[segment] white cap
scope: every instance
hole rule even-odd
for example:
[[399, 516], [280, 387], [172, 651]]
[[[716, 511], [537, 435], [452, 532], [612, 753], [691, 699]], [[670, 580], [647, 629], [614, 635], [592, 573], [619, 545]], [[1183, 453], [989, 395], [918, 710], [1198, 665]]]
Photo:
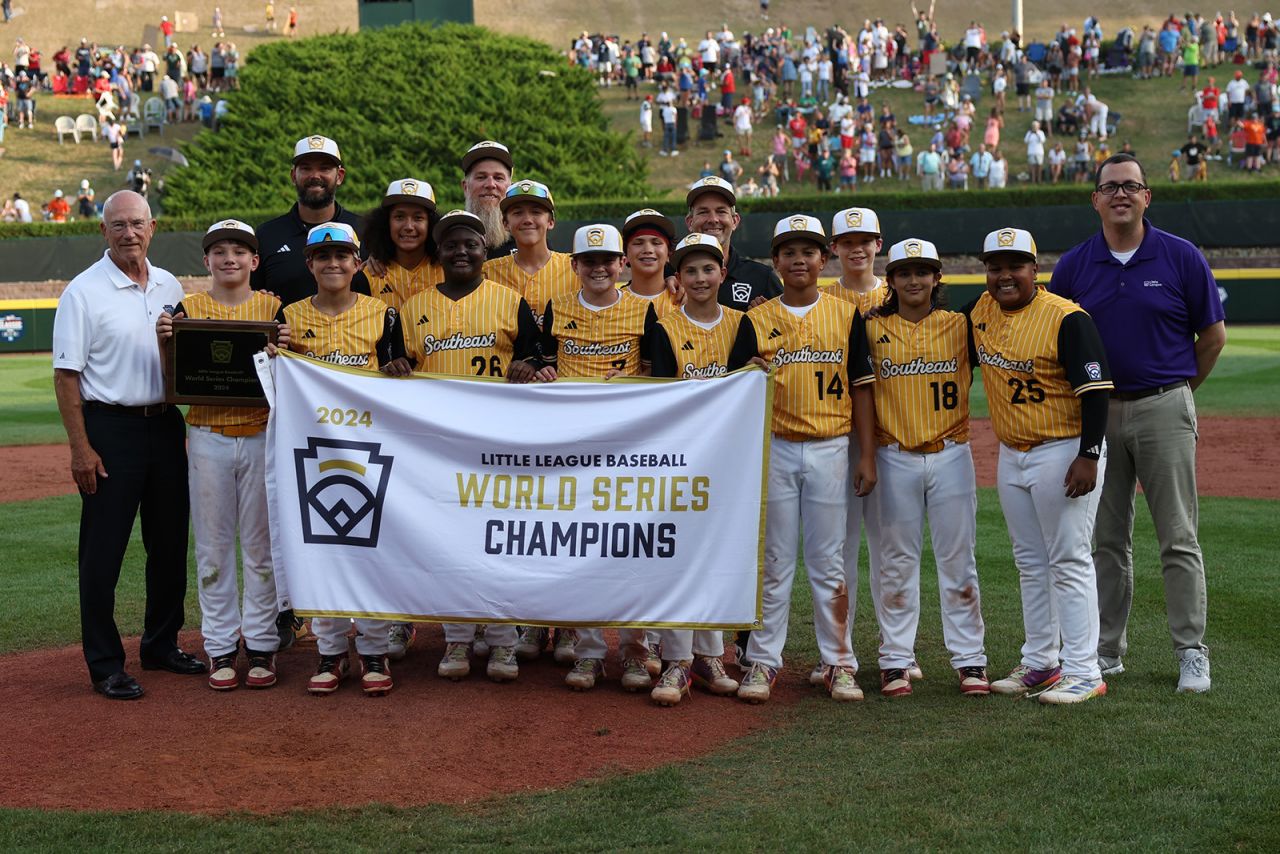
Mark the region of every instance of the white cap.
[[80, 183], [81, 189], [87, 189], [90, 187], [90, 183], [88, 179], [83, 179]]
[[507, 146], [492, 140], [486, 140], [473, 145], [464, 155], [461, 161], [461, 167], [465, 176], [476, 162], [485, 159], [495, 159], [504, 164], [509, 171], [513, 169], [513, 159]]
[[696, 251], [710, 253], [723, 265], [723, 250], [717, 238], [711, 235], [695, 232], [688, 235], [678, 243], [671, 257], [671, 262], [674, 267], [678, 268], [686, 256]]
[[386, 208], [399, 203], [414, 203], [419, 204], [432, 211], [437, 207], [434, 192], [430, 183], [417, 179], [406, 178], [390, 182], [386, 190], [381, 205]]
[[320, 135], [313, 135], [299, 139], [295, 145], [293, 160], [294, 164], [304, 156], [315, 154], [326, 155], [334, 159], [341, 166], [342, 160], [337, 143], [333, 140]]
[[731, 205], [736, 205], [736, 194], [732, 185], [717, 176], [708, 176], [691, 184], [686, 196], [686, 206], [692, 207], [694, 200], [705, 192], [715, 192], [728, 200]]
[[827, 237], [820, 222], [816, 217], [800, 214], [780, 219], [775, 228], [771, 244], [771, 251], [790, 239], [802, 238], [814, 241], [825, 248], [827, 244]]
[[831, 236], [833, 240], [845, 234], [853, 233], [881, 235], [880, 225], [877, 214], [869, 208], [851, 207], [838, 212], [833, 216]]
[[621, 230], [623, 235], [629, 235], [633, 232], [646, 226], [651, 227], [665, 234], [669, 241], [673, 241], [675, 237], [675, 228], [669, 217], [656, 210], [646, 208], [634, 212], [627, 217]]
[[580, 228], [575, 232], [571, 254], [575, 256], [591, 253], [605, 253], [621, 255], [625, 254], [620, 233], [614, 226], [607, 224], [592, 224]]
[[202, 241], [202, 247], [205, 252], [215, 243], [221, 240], [235, 240], [247, 245], [256, 253], [259, 245], [254, 228], [243, 222], [232, 218], [214, 223], [207, 230]]
[[59, 198], [63, 197], [64, 193], [61, 189], [55, 189], [54, 194], [54, 198]]
[[315, 226], [309, 230], [304, 248], [304, 254], [309, 255], [314, 250], [327, 245], [345, 246], [357, 252], [360, 244], [358, 238], [353, 228], [345, 223], [331, 221]]
[[529, 202], [543, 206], [554, 216], [555, 206], [553, 195], [547, 185], [537, 181], [527, 180], [511, 183], [499, 205], [500, 210], [504, 213], [511, 207], [518, 203]]
[[910, 238], [899, 242], [890, 247], [886, 269], [886, 275], [898, 267], [908, 263], [922, 263], [935, 269], [941, 271], [942, 264], [935, 245], [929, 241], [917, 238]]
[[1034, 261], [1037, 257], [1037, 248], [1033, 237], [1028, 231], [1014, 228], [1003, 228], [989, 233], [984, 240], [983, 249], [978, 258], [984, 262], [990, 256], [1004, 252], [1012, 252], [1028, 256]]

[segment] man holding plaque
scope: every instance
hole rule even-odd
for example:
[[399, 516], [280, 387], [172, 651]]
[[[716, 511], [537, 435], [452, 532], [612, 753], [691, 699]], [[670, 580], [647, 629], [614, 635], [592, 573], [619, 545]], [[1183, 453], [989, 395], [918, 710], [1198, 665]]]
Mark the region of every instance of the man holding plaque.
[[[268, 523], [265, 465], [267, 406], [192, 404], [187, 416], [191, 515], [195, 534], [198, 587], [205, 650], [210, 660], [209, 687], [222, 692], [239, 687], [238, 657], [243, 642], [246, 661], [245, 686], [264, 689], [276, 683], [275, 653], [279, 645], [277, 597]], [[250, 273], [259, 266], [258, 240], [252, 227], [233, 218], [213, 224], [203, 237], [204, 263], [213, 280], [209, 292], [186, 296], [173, 312], [162, 313], [156, 328], [163, 348], [176, 349], [174, 324], [188, 318], [222, 322], [232, 331], [235, 323], [273, 323], [281, 304], [278, 298], [250, 289]], [[201, 339], [174, 354], [173, 370], [188, 350], [201, 357], [224, 349], [227, 363], [237, 356], [252, 358], [238, 331], [227, 332], [209, 343]], [[243, 562], [243, 610], [235, 571], [237, 533]], [[276, 345], [288, 347], [289, 327], [283, 324], [277, 329]], [[243, 353], [232, 353], [234, 346], [243, 346]]]
[[140, 653], [142, 668], [203, 675], [205, 664], [177, 647], [187, 581], [188, 481], [183, 421], [179, 410], [165, 403], [161, 361], [153, 330], [161, 314], [183, 300], [182, 287], [171, 274], [148, 263], [147, 254], [156, 225], [146, 200], [132, 191], [120, 191], [108, 198], [99, 224], [108, 246], [103, 258], [71, 281], [59, 301], [53, 329], [54, 385], [61, 418], [69, 438], [72, 474], [83, 499], [78, 549], [82, 645], [94, 689], [110, 699], [137, 699], [144, 689], [125, 670], [125, 653], [114, 618], [115, 589], [136, 517], [141, 513], [146, 553], [146, 607]]

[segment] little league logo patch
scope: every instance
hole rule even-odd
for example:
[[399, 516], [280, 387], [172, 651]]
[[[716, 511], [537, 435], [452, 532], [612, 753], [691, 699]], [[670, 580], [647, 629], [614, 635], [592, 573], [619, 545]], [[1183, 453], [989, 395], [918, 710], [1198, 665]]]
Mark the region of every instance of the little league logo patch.
[[1003, 230], [997, 234], [997, 242], [1000, 247], [1010, 247], [1014, 245], [1015, 239], [1015, 233], [1011, 230]]
[[802, 231], [807, 230], [807, 221], [805, 217], [797, 216], [791, 219], [789, 223], [790, 229], [793, 231]]
[[418, 185], [416, 181], [410, 180], [406, 180], [402, 182], [403, 192], [408, 195], [416, 195], [418, 191]]
[[1098, 381], [1102, 379], [1102, 370], [1099, 362], [1094, 361], [1085, 364], [1085, 371], [1090, 380], [1094, 381]]
[[846, 213], [846, 223], [848, 227], [855, 228], [859, 228], [862, 226], [863, 214], [859, 211], [850, 211]]
[[214, 364], [230, 364], [234, 350], [232, 341], [216, 340], [210, 341], [211, 358]]
[[294, 449], [298, 495], [302, 521], [304, 542], [311, 544], [328, 544], [375, 548], [377, 544], [384, 500], [394, 457], [380, 454], [381, 443], [309, 438], [307, 448]]
[[915, 241], [913, 241], [906, 244], [905, 248], [905, 252], [908, 257], [920, 257], [922, 252], [922, 247], [920, 243]]
[[24, 320], [20, 315], [8, 314], [0, 318], [0, 337], [6, 342], [11, 343], [21, 338], [25, 330]]
[[324, 137], [316, 135], [309, 138], [308, 143], [310, 150], [319, 150], [323, 149], [325, 140]]
[[603, 246], [605, 238], [604, 233], [602, 229], [591, 229], [587, 235], [587, 242], [589, 246], [596, 247]]

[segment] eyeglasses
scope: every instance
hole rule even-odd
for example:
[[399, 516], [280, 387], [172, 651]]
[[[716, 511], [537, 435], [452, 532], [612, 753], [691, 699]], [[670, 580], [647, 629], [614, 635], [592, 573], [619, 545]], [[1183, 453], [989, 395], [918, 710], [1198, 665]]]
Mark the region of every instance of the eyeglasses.
[[1122, 190], [1127, 195], [1135, 195], [1141, 191], [1149, 189], [1147, 185], [1134, 181], [1121, 183], [1109, 182], [1097, 186], [1096, 191], [1105, 196], [1114, 196], [1117, 192]]

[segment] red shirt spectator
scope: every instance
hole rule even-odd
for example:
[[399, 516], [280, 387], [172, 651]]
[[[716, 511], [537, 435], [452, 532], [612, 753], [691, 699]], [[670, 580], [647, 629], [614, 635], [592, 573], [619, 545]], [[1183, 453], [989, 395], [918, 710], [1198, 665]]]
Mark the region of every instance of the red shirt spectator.
[[721, 81], [721, 89], [722, 95], [727, 96], [736, 94], [736, 83], [731, 69], [727, 69], [724, 74]]
[[1202, 104], [1205, 109], [1216, 111], [1218, 108], [1218, 104], [1220, 96], [1220, 89], [1211, 83], [1202, 90]]

